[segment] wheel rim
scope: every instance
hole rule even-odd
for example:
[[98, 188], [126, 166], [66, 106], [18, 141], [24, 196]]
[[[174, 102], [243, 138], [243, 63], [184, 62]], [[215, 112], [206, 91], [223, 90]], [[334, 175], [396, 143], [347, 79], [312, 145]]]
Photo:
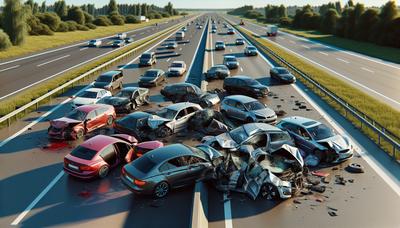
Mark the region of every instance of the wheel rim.
[[77, 133], [76, 137], [79, 139], [83, 137], [83, 131], [81, 130], [80, 129]]
[[168, 192], [168, 184], [164, 182], [161, 183], [156, 187], [155, 192], [157, 197], [161, 197], [160, 198], [165, 196]]
[[267, 199], [270, 200], [275, 198], [276, 194], [274, 190], [272, 184], [271, 186], [270, 184], [266, 186], [267, 190], [268, 190], [266, 196]]
[[109, 117], [107, 123], [109, 125], [111, 125], [113, 122], [113, 118], [111, 117]]
[[102, 179], [103, 178], [106, 176], [107, 176], [108, 172], [108, 167], [107, 166], [103, 166], [99, 171], [99, 175]]

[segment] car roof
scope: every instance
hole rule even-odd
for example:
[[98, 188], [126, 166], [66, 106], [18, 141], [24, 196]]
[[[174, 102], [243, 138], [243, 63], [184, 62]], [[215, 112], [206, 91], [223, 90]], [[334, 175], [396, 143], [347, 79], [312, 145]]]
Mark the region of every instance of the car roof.
[[117, 122], [124, 119], [137, 118], [139, 118], [151, 116], [151, 114], [146, 112], [138, 111], [131, 113], [118, 120], [117, 121]]
[[92, 111], [98, 108], [103, 107], [111, 107], [111, 106], [103, 104], [91, 104], [89, 105], [83, 105], [77, 108], [76, 109], [80, 111], [85, 112], [87, 113]]
[[228, 55], [224, 56], [224, 58], [237, 58], [235, 56], [231, 55]]
[[119, 74], [122, 72], [119, 70], [112, 70], [114, 71], [109, 71], [102, 74], [99, 76], [107, 76], [111, 77], [117, 74]]
[[172, 144], [159, 148], [155, 149], [143, 155], [148, 157], [154, 162], [158, 164], [159, 164], [170, 159], [181, 156], [192, 155], [194, 154], [191, 149], [187, 146], [183, 144]]
[[215, 67], [221, 68], [219, 67], [227, 68], [227, 66], [222, 64], [218, 64], [211, 67], [212, 68], [217, 68]]
[[155, 52], [143, 52], [142, 55], [145, 54], [150, 54], [148, 55], [152, 54], [155, 54]]
[[292, 117], [287, 117], [282, 119], [282, 121], [289, 123], [295, 124], [296, 125], [300, 125], [307, 128], [310, 127], [316, 126], [320, 124], [322, 124], [321, 123], [315, 120], [304, 117], [298, 116], [290, 116]]
[[178, 102], [180, 103], [175, 103], [165, 107], [168, 108], [168, 109], [178, 111], [182, 109], [190, 107], [194, 107], [194, 106], [198, 107], [198, 104], [193, 103], [189, 102]]
[[251, 135], [255, 133], [255, 132], [262, 131], [282, 131], [282, 130], [276, 127], [269, 124], [263, 123], [250, 123], [242, 125], [242, 126], [248, 135]]
[[89, 88], [83, 91], [95, 92], [98, 93], [100, 91], [104, 91], [104, 89], [100, 88]]
[[256, 99], [243, 95], [232, 95], [225, 97], [225, 99], [229, 99], [237, 101], [243, 103], [247, 103], [257, 101]]
[[255, 80], [251, 78], [251, 77], [243, 75], [236, 75], [234, 76], [229, 77], [226, 79], [234, 79], [249, 80]]
[[183, 82], [177, 82], [179, 83], [174, 83], [166, 85], [165, 87], [181, 86], [196, 87], [197, 87], [197, 86], [191, 83]]
[[136, 147], [147, 149], [153, 149], [161, 147], [165, 144], [159, 141], [155, 140], [156, 141], [147, 141], [137, 144]]
[[80, 146], [94, 150], [99, 151], [111, 144], [113, 144], [119, 142], [125, 142], [121, 140], [110, 136], [104, 135], [97, 135], [87, 140], [80, 145]]
[[286, 68], [284, 67], [273, 67], [273, 69], [285, 69], [286, 71]]

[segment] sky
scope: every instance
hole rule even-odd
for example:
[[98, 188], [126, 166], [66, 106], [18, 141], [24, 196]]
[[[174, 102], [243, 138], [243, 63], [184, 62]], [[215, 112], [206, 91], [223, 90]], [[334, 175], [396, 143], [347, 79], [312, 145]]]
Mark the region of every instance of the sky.
[[[262, 7], [268, 4], [277, 5], [283, 4], [287, 6], [290, 5], [299, 5], [299, 6], [308, 4], [313, 5], [320, 5], [324, 3], [332, 2], [338, 0], [273, 0], [117, 0], [117, 3], [123, 4], [124, 3], [141, 3], [154, 4], [158, 6], [162, 6], [166, 5], [170, 1], [171, 1], [175, 8], [236, 8], [245, 5], [252, 5], [256, 7]], [[66, 0], [67, 4], [72, 4], [79, 5], [89, 3], [95, 3], [98, 7], [107, 4], [110, 0]], [[353, 0], [354, 3], [359, 2], [364, 4], [367, 6], [380, 6], [386, 3], [389, 0]], [[57, 0], [46, 0], [46, 4], [52, 4]], [[343, 6], [347, 1], [341, 0]], [[34, 0], [40, 3], [43, 1], [41, 0]]]

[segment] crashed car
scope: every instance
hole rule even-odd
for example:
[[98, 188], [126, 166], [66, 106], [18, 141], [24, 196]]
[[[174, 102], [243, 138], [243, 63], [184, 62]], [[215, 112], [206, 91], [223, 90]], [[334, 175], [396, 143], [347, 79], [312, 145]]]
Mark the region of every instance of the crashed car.
[[186, 129], [188, 125], [189, 120], [197, 111], [202, 109], [198, 104], [187, 102], [178, 103], [172, 104], [158, 111], [147, 119], [147, 123], [150, 128], [156, 131], [156, 135], [161, 138], [166, 137], [174, 133], [182, 131]]
[[292, 83], [296, 82], [296, 77], [289, 72], [286, 68], [282, 67], [275, 67], [270, 69], [270, 74], [271, 78], [275, 79], [281, 82], [288, 83]]
[[120, 119], [116, 120], [114, 124], [114, 128], [115, 132], [120, 133], [132, 135], [140, 141], [148, 140], [152, 139], [149, 137], [152, 130], [148, 125], [147, 122], [148, 118], [153, 115], [152, 114], [144, 112], [138, 111], [135, 112], [127, 115]]
[[167, 49], [176, 49], [178, 45], [176, 42], [170, 41], [172, 42], [168, 42], [164, 44], [164, 47]]
[[239, 66], [240, 65], [236, 57], [232, 55], [228, 55], [224, 56], [223, 60], [223, 64], [227, 66], [229, 70], [230, 69], [237, 69]]
[[101, 104], [94, 104], [92, 105], [87, 105], [81, 106], [77, 108], [70, 112], [64, 117], [50, 121], [50, 126], [48, 129], [48, 134], [50, 138], [57, 139], [79, 139], [83, 137], [86, 133], [93, 131], [101, 127], [106, 126], [111, 126], [116, 118], [116, 114], [113, 106]]
[[287, 131], [294, 139], [298, 148], [305, 152], [304, 156], [307, 165], [312, 166], [317, 166], [320, 162], [333, 163], [338, 163], [352, 158], [354, 149], [350, 139], [346, 136], [337, 134], [331, 129], [324, 124], [312, 119], [296, 116], [284, 118], [277, 124], [278, 127]]
[[257, 100], [253, 98], [243, 95], [232, 95], [224, 98], [224, 99], [221, 103], [221, 112], [228, 117], [248, 122], [248, 123], [255, 122], [262, 122], [271, 124], [276, 122], [277, 118], [275, 111], [271, 109]]
[[208, 109], [206, 109], [200, 110], [196, 112], [194, 116], [190, 118], [189, 123], [189, 129], [198, 131], [203, 133], [207, 135], [217, 135], [221, 134], [230, 130], [230, 127], [225, 123], [227, 122], [223, 117], [221, 113], [215, 110], [206, 108]]
[[167, 77], [164, 71], [160, 69], [150, 69], [146, 71], [139, 79], [138, 85], [142, 87], [148, 87], [157, 86], [163, 83], [167, 83]]
[[219, 79], [225, 79], [225, 78], [230, 76], [230, 72], [228, 68], [224, 65], [220, 64], [221, 65], [216, 65], [211, 67], [205, 74], [205, 76], [206, 80]]
[[106, 104], [114, 106], [116, 113], [129, 113], [134, 110], [138, 107], [142, 105], [150, 103], [149, 102], [149, 90], [145, 88], [135, 87], [126, 87], [119, 92], [115, 95], [111, 97], [106, 97], [101, 99], [98, 103], [102, 104]]
[[175, 83], [165, 86], [160, 92], [162, 95], [173, 102], [190, 102], [200, 104], [203, 108], [207, 107], [211, 107], [219, 103], [220, 101], [218, 94], [211, 93], [207, 92], [202, 92], [200, 88], [193, 84], [189, 83]]

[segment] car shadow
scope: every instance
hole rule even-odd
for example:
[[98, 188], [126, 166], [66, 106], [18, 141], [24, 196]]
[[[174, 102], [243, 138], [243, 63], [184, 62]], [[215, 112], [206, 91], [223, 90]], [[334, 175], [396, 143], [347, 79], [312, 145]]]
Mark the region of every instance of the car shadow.
[[156, 59], [162, 59], [176, 57], [181, 56], [181, 54], [179, 53], [175, 53], [173, 54], [160, 56], [156, 56]]
[[119, 64], [118, 68], [123, 68], [124, 70], [133, 69], [137, 69], [139, 68], [139, 64], [135, 63], [134, 64], [120, 65]]
[[226, 53], [228, 54], [224, 54], [224, 56], [235, 56], [237, 58], [247, 58], [247, 56], [243, 53]]

